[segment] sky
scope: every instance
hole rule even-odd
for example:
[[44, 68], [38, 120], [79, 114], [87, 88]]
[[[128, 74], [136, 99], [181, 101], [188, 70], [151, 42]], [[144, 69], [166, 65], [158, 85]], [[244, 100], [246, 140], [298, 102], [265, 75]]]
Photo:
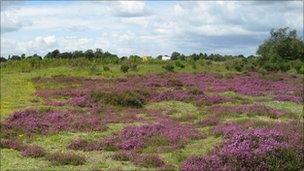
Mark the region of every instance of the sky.
[[275, 28], [287, 27], [297, 30], [299, 35], [303, 37], [303, 1], [1, 1], [1, 56], [5, 56], [24, 53], [28, 55], [36, 54], [43, 55], [57, 48], [60, 52], [100, 48], [120, 56], [128, 56], [133, 54], [142, 55], [170, 55], [174, 50], [187, 55], [200, 52], [237, 55], [241, 54], [248, 55], [255, 54], [258, 47], [269, 35], [270, 29]]

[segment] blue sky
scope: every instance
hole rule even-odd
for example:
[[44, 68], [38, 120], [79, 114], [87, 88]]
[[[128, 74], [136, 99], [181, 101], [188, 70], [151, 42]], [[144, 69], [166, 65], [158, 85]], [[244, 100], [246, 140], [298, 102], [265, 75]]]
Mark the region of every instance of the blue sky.
[[63, 51], [83, 50], [99, 48], [120, 55], [129, 55], [133, 54], [146, 55], [171, 54], [174, 50], [186, 54], [204, 52], [209, 53], [231, 54], [235, 55], [240, 54], [248, 55], [255, 54], [257, 48], [269, 34], [271, 28], [289, 27], [296, 30], [303, 37], [303, 1], [182, 1], [66, 1], [1, 1], [1, 56], [24, 53], [30, 55], [36, 53], [44, 56], [48, 51], [56, 49]]

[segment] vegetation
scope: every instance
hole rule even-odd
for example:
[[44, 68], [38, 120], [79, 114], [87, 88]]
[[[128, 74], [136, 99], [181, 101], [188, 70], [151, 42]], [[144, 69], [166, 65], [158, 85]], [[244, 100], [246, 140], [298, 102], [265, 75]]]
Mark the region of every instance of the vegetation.
[[[1, 131], [0, 135], [1, 161], [1, 169], [6, 170], [135, 170], [221, 170], [225, 169], [230, 170], [303, 170], [303, 115], [303, 78], [301, 74], [303, 69], [303, 61], [300, 48], [289, 47], [298, 57], [285, 57], [277, 47], [293, 44], [299, 45], [304, 42], [285, 28], [270, 33], [281, 38], [271, 38], [261, 45], [257, 56], [228, 56], [200, 53], [187, 56], [176, 52], [172, 53], [171, 60], [164, 61], [161, 56], [144, 60], [136, 55], [120, 58], [108, 52], [103, 52], [101, 49], [60, 53], [57, 49], [43, 57], [36, 55], [30, 57], [13, 55], [8, 59], [1, 58]], [[289, 43], [277, 43], [284, 40]], [[277, 54], [272, 57], [269, 53]], [[273, 70], [272, 64], [277, 68]]]

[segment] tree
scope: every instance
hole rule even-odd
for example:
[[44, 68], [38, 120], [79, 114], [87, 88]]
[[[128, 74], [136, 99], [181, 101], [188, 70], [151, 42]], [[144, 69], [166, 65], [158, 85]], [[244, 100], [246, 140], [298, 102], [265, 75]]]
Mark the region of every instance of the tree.
[[171, 60], [177, 60], [180, 55], [181, 54], [177, 52], [173, 52], [171, 55]]
[[17, 55], [13, 55], [10, 59], [11, 60], [21, 60], [21, 57]]
[[294, 60], [299, 59], [303, 61], [304, 61], [304, 42], [298, 36], [296, 30], [292, 30], [290, 31], [288, 27], [284, 28], [282, 28], [275, 30], [276, 29], [272, 29], [270, 32], [270, 37], [264, 41], [264, 43], [260, 45], [257, 51], [257, 54], [261, 56], [260, 61], [261, 59], [261, 63], [265, 63], [265, 61], [274, 62], [279, 62], [285, 60]]
[[156, 58], [156, 59], [161, 60], [162, 60], [162, 55], [158, 55]]
[[95, 56], [93, 50], [89, 49], [90, 50], [86, 50], [84, 54], [86, 58], [91, 59], [93, 59]]
[[51, 52], [48, 52], [46, 56], [44, 57], [47, 58], [59, 58], [60, 56], [60, 51], [57, 49]]
[[7, 60], [7, 59], [3, 57], [0, 57], [0, 63], [8, 61]]

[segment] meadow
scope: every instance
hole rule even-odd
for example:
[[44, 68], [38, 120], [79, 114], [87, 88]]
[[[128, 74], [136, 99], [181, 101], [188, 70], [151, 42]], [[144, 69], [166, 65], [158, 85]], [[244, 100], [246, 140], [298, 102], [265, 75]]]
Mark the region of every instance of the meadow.
[[[52, 59], [39, 62], [15, 61], [1, 66], [1, 170], [37, 169], [42, 170], [300, 170], [304, 169], [303, 136], [303, 75], [292, 72], [244, 71], [229, 67], [229, 62], [219, 61], [198, 60], [194, 63], [190, 61], [181, 61], [177, 62], [156, 60], [142, 62], [125, 72], [119, 63], [105, 63], [83, 59]], [[169, 64], [174, 65], [174, 69], [167, 69]]]

